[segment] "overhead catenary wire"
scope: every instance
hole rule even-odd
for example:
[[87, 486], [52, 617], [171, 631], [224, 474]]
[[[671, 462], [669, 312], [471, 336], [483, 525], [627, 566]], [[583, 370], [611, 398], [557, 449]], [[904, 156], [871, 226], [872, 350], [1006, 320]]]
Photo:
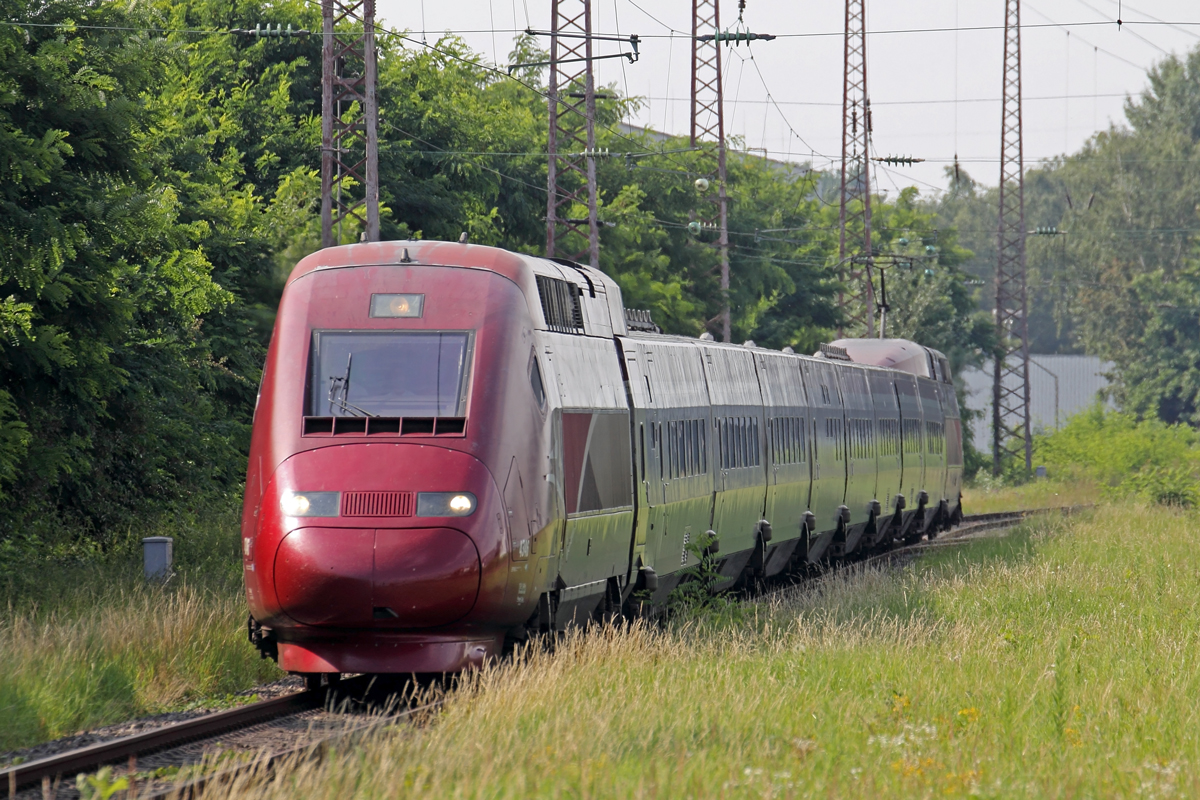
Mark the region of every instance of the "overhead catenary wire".
[[[172, 33], [183, 33], [203, 35], [225, 35], [231, 33], [233, 29], [219, 28], [185, 28], [93, 25], [72, 23], [46, 23], [0, 20], [0, 25], [11, 27], [29, 27], [106, 30], [167, 34]], [[988, 31], [1004, 30], [1002, 25], [977, 25], [956, 27], [899, 28], [869, 31], [867, 36]], [[1026, 23], [1021, 26], [1023, 30], [1043, 28], [1082, 28], [1112, 25], [1111, 21], [1089, 21]], [[526, 29], [483, 28], [479, 29], [447, 29], [441, 33], [455, 35], [503, 33], [522, 34]], [[1171, 27], [1191, 26], [1200, 30], [1200, 21], [1167, 21], [1139, 20], [1135, 21], [1124, 21], [1124, 25], [1164, 26]], [[840, 37], [844, 35], [841, 31], [802, 32], [774, 34], [775, 38], [821, 38]], [[640, 39], [669, 38], [673, 35], [687, 35], [680, 32], [661, 34], [639, 34]], [[1100, 51], [1134, 66], [1142, 67], [1100, 47]], [[399, 36], [407, 35], [394, 30], [390, 31], [380, 28], [376, 34]], [[317, 37], [324, 35], [319, 31], [315, 31], [310, 35]], [[595, 33], [597, 37], [615, 34]]]

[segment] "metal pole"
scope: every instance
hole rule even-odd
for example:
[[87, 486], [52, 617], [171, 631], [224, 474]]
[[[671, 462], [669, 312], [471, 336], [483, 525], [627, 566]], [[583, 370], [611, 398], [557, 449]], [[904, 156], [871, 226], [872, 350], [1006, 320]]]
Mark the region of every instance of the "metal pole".
[[333, 28], [333, 12], [334, 0], [322, 0], [323, 29], [322, 50], [322, 130], [321, 173], [321, 237], [322, 247], [333, 246], [332, 219], [334, 168], [333, 135], [334, 103], [333, 76], [336, 67], [334, 53]]
[[[363, 240], [378, 241], [380, 227], [378, 202], [377, 71], [375, 43], [375, 0], [322, 0], [322, 101], [321, 214], [322, 246], [340, 244], [342, 223], [352, 217], [361, 223]], [[357, 117], [349, 120], [343, 119], [343, 107], [359, 109]]]
[[377, 72], [375, 38], [375, 0], [364, 0], [364, 22], [363, 51], [365, 86], [364, 119], [366, 140], [365, 193], [366, 215], [366, 240], [372, 242], [380, 240], [377, 118]]
[[[714, 36], [721, 31], [718, 0], [692, 0], [692, 41], [690, 131], [690, 145], [695, 148], [704, 136], [715, 138], [717, 147], [716, 172], [717, 183], [715, 199], [710, 194], [711, 212], [700, 215], [702, 226], [718, 228], [717, 248], [720, 260], [721, 309], [719, 316], [723, 341], [732, 341], [731, 296], [731, 271], [729, 259], [727, 166], [727, 152], [723, 116], [722, 60], [720, 43]], [[714, 37], [703, 40], [699, 37], [711, 30]]]
[[[595, 162], [595, 89], [594, 85], [591, 16], [591, 0], [551, 0], [551, 34], [549, 94], [547, 237], [547, 256], [587, 262], [594, 267], [599, 267], [599, 234], [597, 184]], [[581, 251], [568, 251], [563, 248], [569, 233], [576, 233], [587, 242]], [[587, 221], [573, 217], [571, 210], [576, 204], [587, 208]]]
[[[1004, 455], [1018, 456], [1022, 449], [1027, 472], [1032, 466], [1032, 439], [1030, 409], [1028, 317], [1026, 267], [1026, 229], [1024, 216], [1022, 114], [1020, 50], [1020, 0], [1006, 0], [1000, 183], [999, 193], [998, 256], [995, 284], [996, 331], [1000, 349], [994, 365], [993, 406], [993, 473], [1000, 474]], [[1023, 449], [1010, 448], [1007, 441], [1019, 437], [1023, 440]]]
[[1054, 382], [1055, 390], [1055, 430], [1059, 430], [1059, 377], [1043, 365], [1031, 358], [1029, 362], [1051, 376]]
[[[865, 0], [846, 0], [845, 11], [843, 95], [842, 158], [839, 216], [839, 260], [842, 283], [838, 296], [838, 303], [844, 319], [856, 328], [862, 328], [870, 338], [874, 336], [875, 303], [873, 281], [873, 257], [871, 241], [871, 192], [869, 147], [872, 124], [867, 86]], [[862, 226], [861, 240], [847, 232], [847, 226], [858, 220]], [[865, 258], [858, 267], [850, 256], [856, 251]]]

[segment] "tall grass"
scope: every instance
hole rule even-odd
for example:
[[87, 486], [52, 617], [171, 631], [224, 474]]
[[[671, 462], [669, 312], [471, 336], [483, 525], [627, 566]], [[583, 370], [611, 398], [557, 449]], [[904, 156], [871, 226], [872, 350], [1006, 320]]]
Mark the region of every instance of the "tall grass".
[[963, 509], [965, 514], [979, 514], [1006, 511], [1042, 509], [1081, 505], [1092, 505], [1100, 501], [1104, 493], [1101, 485], [1087, 478], [1064, 479], [1040, 479], [1017, 485], [990, 482], [986, 479], [977, 479], [963, 489]]
[[804, 797], [978, 795], [992, 797], [1191, 796], [1200, 791], [1198, 639], [1200, 635], [1200, 557], [1191, 540], [1196, 517], [1164, 508], [1103, 509], [1092, 515], [1037, 523], [1009, 537], [940, 550], [907, 570], [850, 570], [786, 595], [747, 606], [738, 623], [702, 618], [663, 631], [642, 626], [569, 635], [552, 653], [529, 651], [518, 662], [485, 670], [452, 694], [436, 723], [421, 729], [397, 729], [319, 764], [301, 763], [264, 784], [249, 782], [209, 794], [268, 798], [425, 797]]
[[217, 699], [280, 676], [273, 663], [262, 661], [246, 640], [244, 629], [246, 612], [239, 571], [236, 517], [227, 514], [177, 522], [154, 531], [176, 536], [177, 574], [164, 584], [146, 584], [142, 577], [137, 537], [94, 555], [28, 552], [6, 563], [10, 577], [0, 623], [0, 753], [101, 725]]

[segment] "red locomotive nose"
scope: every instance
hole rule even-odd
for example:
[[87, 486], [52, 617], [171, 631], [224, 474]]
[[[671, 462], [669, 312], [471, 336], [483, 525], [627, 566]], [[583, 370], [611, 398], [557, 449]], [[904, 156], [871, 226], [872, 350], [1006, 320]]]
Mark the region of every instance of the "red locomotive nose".
[[274, 582], [283, 613], [304, 624], [358, 627], [423, 628], [448, 624], [464, 617], [475, 604], [480, 582], [480, 563], [477, 548], [466, 534], [450, 528], [405, 529], [376, 529], [305, 527], [290, 532], [280, 544], [275, 557]]
[[332, 446], [297, 454], [281, 465], [268, 485], [248, 570], [260, 589], [261, 612], [279, 628], [294, 626], [396, 630], [426, 629], [449, 625], [466, 617], [476, 605], [487, 568], [503, 547], [502, 531], [494, 521], [499, 501], [490, 473], [478, 460], [464, 453], [430, 445], [356, 444]]

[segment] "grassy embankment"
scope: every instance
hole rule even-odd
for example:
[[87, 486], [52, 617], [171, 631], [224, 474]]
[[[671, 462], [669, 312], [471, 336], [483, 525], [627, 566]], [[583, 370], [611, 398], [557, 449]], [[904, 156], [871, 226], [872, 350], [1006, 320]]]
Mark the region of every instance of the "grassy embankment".
[[1194, 699], [1200, 694], [1200, 554], [1194, 546], [1195, 514], [1163, 508], [1102, 508], [1068, 520], [1044, 518], [1000, 540], [983, 540], [933, 552], [908, 569], [845, 571], [776, 601], [751, 604], [664, 631], [610, 629], [569, 637], [553, 655], [534, 653], [520, 663], [492, 668], [452, 695], [436, 723], [420, 731], [400, 730], [378, 737], [353, 752], [285, 772], [271, 786], [238, 786], [234, 794], [267, 798], [424, 797], [804, 797], [976, 795], [991, 797], [1193, 796], [1200, 793], [1200, 713]]
[[104, 554], [64, 554], [51, 545], [39, 559], [25, 553], [5, 562], [4, 603], [0, 607], [0, 720], [0, 753], [97, 726], [202, 703], [224, 703], [229, 694], [275, 679], [281, 674], [270, 661], [262, 661], [245, 639], [245, 604], [240, 573], [236, 516], [232, 513], [202, 521], [178, 524], [157, 532], [175, 536], [176, 575], [164, 585], [146, 585], [141, 576], [140, 533], [112, 543]]

